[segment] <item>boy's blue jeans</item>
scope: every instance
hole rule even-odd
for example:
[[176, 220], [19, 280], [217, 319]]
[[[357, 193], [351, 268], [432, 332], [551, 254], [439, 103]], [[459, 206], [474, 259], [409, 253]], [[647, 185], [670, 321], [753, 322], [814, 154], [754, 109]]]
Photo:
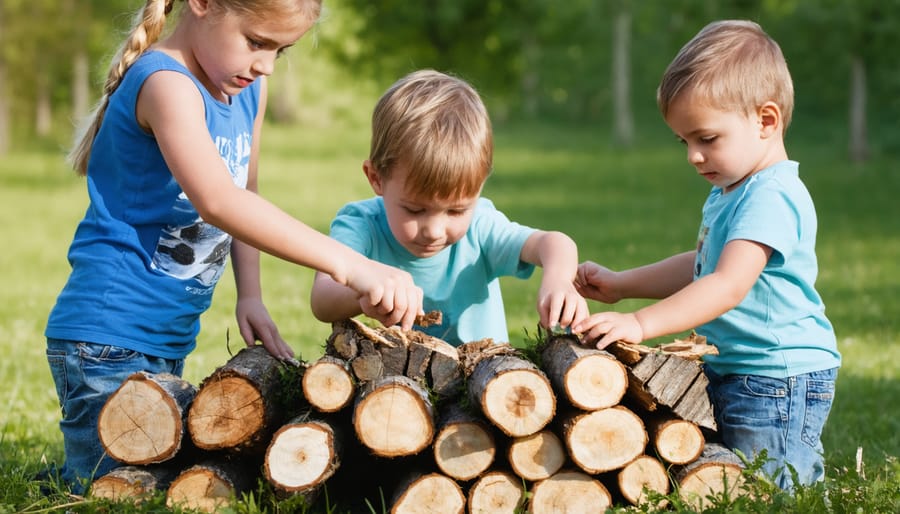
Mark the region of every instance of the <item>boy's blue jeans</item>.
[[173, 360], [154, 357], [116, 346], [64, 340], [48, 339], [46, 353], [62, 410], [62, 418], [60, 425], [64, 440], [65, 462], [60, 471], [60, 478], [67, 483], [75, 494], [83, 494], [88, 483], [94, 478], [102, 476], [120, 464], [105, 454], [98, 435], [98, 422], [99, 414], [106, 401], [130, 375], [138, 371], [154, 373], [166, 372], [181, 376], [184, 364], [184, 359]]
[[[732, 375], [720, 376], [706, 366], [704, 370], [709, 380], [708, 392], [714, 407], [718, 431], [723, 443], [730, 448], [740, 450], [751, 460], [764, 448], [769, 458], [762, 471], [774, 479], [782, 489], [791, 490], [794, 485], [809, 485], [824, 479], [824, 461], [821, 435], [833, 402], [837, 372], [837, 368], [780, 379], [753, 375]], [[797, 472], [798, 484], [794, 484], [788, 464]]]

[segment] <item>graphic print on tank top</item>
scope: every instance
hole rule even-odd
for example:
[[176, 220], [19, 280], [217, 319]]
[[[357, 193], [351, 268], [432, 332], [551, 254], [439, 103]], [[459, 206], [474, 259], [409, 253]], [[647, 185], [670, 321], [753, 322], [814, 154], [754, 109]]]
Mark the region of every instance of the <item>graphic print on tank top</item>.
[[[211, 287], [216, 283], [223, 272], [230, 249], [231, 241], [230, 235], [218, 228], [203, 221], [185, 194], [181, 192], [172, 208], [174, 222], [163, 229], [152, 262], [153, 269], [179, 279], [196, 279], [202, 286]], [[244, 132], [232, 140], [221, 136], [214, 138], [217, 148], [236, 185], [246, 189], [251, 148], [251, 134]]]

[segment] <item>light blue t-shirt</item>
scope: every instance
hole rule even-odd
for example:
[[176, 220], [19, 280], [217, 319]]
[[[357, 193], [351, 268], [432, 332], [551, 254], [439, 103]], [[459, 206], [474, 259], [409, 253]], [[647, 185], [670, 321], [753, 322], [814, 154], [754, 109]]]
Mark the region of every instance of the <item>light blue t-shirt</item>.
[[752, 240], [772, 248], [773, 252], [762, 273], [741, 303], [718, 318], [698, 328], [697, 332], [718, 348], [719, 356], [706, 356], [705, 360], [717, 374], [749, 374], [781, 378], [838, 367], [841, 362], [832, 325], [825, 315], [823, 301], [814, 287], [818, 269], [815, 251], [817, 219], [812, 199], [799, 177], [797, 161], [782, 161], [753, 175], [733, 191], [726, 193], [719, 187], [713, 188], [704, 206], [694, 273], [695, 280], [714, 271], [724, 246], [731, 240]]
[[459, 241], [435, 255], [427, 258], [417, 258], [405, 249], [394, 237], [389, 227], [382, 197], [347, 204], [338, 213], [331, 226], [331, 236], [373, 260], [405, 270], [413, 276], [415, 283], [424, 291], [424, 308], [426, 312], [437, 310], [442, 313], [442, 324], [418, 329], [454, 345], [491, 337], [496, 342], [508, 342], [509, 338], [499, 280], [500, 276], [514, 276], [524, 279], [531, 276], [535, 266], [520, 260], [521, 250], [526, 240], [536, 230], [511, 221], [486, 198], [479, 199], [468, 231]]
[[163, 358], [183, 358], [194, 348], [201, 313], [209, 307], [214, 288], [230, 255], [231, 236], [203, 221], [168, 169], [155, 138], [140, 127], [135, 118], [137, 96], [148, 76], [165, 69], [185, 74], [194, 81], [203, 98], [208, 130], [235, 184], [247, 187], [253, 128], [259, 105], [260, 83], [255, 82], [225, 103], [214, 99], [189, 70], [164, 53], [152, 51], [141, 56], [125, 74], [122, 82], [112, 95], [100, 130], [94, 142], [86, 179], [90, 203], [76, 231], [68, 256], [73, 270], [50, 315], [45, 333], [47, 337], [115, 345]]

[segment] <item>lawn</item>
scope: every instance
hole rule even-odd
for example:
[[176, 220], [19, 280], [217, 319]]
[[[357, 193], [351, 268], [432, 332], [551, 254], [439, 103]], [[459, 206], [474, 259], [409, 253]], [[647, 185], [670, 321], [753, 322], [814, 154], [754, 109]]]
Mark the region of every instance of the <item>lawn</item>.
[[[837, 332], [844, 363], [839, 375], [835, 404], [824, 434], [831, 497], [836, 511], [856, 504], [868, 512], [892, 512], [900, 506], [900, 480], [896, 458], [900, 455], [900, 231], [900, 177], [896, 159], [877, 157], [862, 166], [846, 162], [841, 143], [809, 137], [787, 141], [792, 158], [801, 162], [801, 173], [816, 202], [819, 215], [819, 288]], [[694, 246], [701, 205], [709, 188], [686, 163], [682, 146], [658, 131], [648, 134], [630, 151], [613, 149], [606, 131], [595, 127], [517, 124], [496, 126], [495, 169], [483, 192], [514, 220], [536, 227], [566, 231], [578, 242], [582, 257], [619, 269], [648, 262]], [[1, 254], [0, 321], [0, 427], [0, 512], [44, 512], [63, 502], [42, 498], [28, 478], [46, 462], [60, 461], [62, 451], [57, 400], [44, 355], [43, 323], [68, 272], [65, 252], [85, 206], [84, 182], [66, 169], [59, 152], [14, 153], [0, 161], [0, 217], [7, 246]], [[330, 218], [343, 203], [371, 195], [360, 166], [367, 152], [367, 129], [362, 125], [337, 123], [305, 128], [268, 127], [263, 144], [261, 189], [264, 196], [317, 229], [327, 231]], [[285, 340], [307, 361], [319, 356], [330, 326], [315, 321], [307, 305], [312, 271], [265, 256], [263, 260], [264, 296]], [[232, 315], [235, 295], [230, 276], [224, 278], [205, 316], [197, 350], [187, 359], [185, 378], [197, 384], [241, 344]], [[525, 341], [538, 323], [534, 307], [538, 276], [526, 281], [507, 279], [503, 284], [512, 343]], [[624, 310], [642, 304], [629, 300], [613, 307]], [[90, 504], [76, 503], [73, 508], [92, 512]], [[858, 449], [862, 449], [862, 469], [858, 469]], [[804, 132], [800, 121], [791, 133]]]

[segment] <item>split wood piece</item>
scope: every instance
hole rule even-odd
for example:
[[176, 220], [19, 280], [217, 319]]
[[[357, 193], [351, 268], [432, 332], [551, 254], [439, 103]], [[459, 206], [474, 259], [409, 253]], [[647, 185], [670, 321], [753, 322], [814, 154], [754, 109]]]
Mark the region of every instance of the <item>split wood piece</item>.
[[217, 512], [231, 504], [232, 500], [239, 499], [243, 493], [250, 491], [255, 484], [258, 474], [248, 470], [246, 464], [239, 461], [219, 460], [209, 460], [191, 466], [178, 475], [172, 482], [166, 494], [166, 505], [171, 508], [177, 506], [186, 509], [193, 509], [211, 513]]
[[468, 392], [471, 403], [478, 406], [488, 420], [503, 431], [507, 436], [518, 437], [533, 434], [544, 428], [555, 416], [556, 406], [556, 399], [550, 383], [543, 371], [526, 359], [510, 355], [500, 355], [486, 358], [477, 364], [467, 382]]
[[408, 341], [403, 331], [397, 327], [384, 327], [377, 331], [394, 345], [380, 344], [374, 346], [380, 355], [384, 376], [393, 375], [404, 375], [406, 372], [409, 355]]
[[522, 511], [525, 500], [525, 486], [520, 478], [508, 472], [496, 470], [484, 473], [470, 488], [468, 494], [468, 514], [514, 514]]
[[465, 411], [457, 404], [451, 404], [440, 416], [437, 435], [432, 446], [436, 463], [441, 472], [457, 480], [466, 481], [476, 478], [489, 468], [495, 459], [496, 445], [490, 428], [486, 422]]
[[549, 430], [542, 430], [537, 433], [512, 439], [509, 444], [507, 451], [508, 462], [516, 475], [528, 481], [536, 481], [548, 478], [559, 471], [566, 462], [567, 458], [566, 450], [562, 442], [556, 434]]
[[203, 381], [189, 412], [188, 425], [195, 446], [205, 450], [227, 450], [237, 453], [262, 453], [272, 434], [286, 418], [299, 411], [301, 406], [297, 399], [302, 397], [302, 368], [285, 365], [269, 354], [262, 345], [245, 347]]
[[705, 443], [705, 438], [700, 428], [695, 423], [672, 417], [646, 416], [645, 421], [648, 428], [648, 433], [658, 456], [669, 464], [682, 465], [687, 464], [697, 459], [703, 450]]
[[560, 398], [565, 398], [574, 406], [583, 410], [594, 410], [610, 407], [619, 403], [627, 390], [628, 378], [626, 367], [610, 353], [582, 345], [577, 337], [573, 335], [550, 336], [541, 351], [543, 367]]
[[115, 501], [130, 500], [136, 502], [140, 502], [158, 491], [165, 491], [181, 470], [167, 463], [163, 464], [140, 466], [128, 465], [115, 468], [105, 475], [94, 480], [90, 487], [90, 496], [94, 498], [103, 498]]
[[353, 400], [356, 390], [355, 384], [347, 362], [342, 359], [328, 355], [324, 355], [316, 361], [309, 365], [303, 375], [302, 382], [303, 395], [309, 404], [320, 412], [329, 413], [336, 412], [348, 406]]
[[462, 369], [457, 348], [442, 340], [417, 331], [411, 331], [406, 334], [409, 352], [406, 376], [426, 384], [441, 397], [451, 397], [457, 394], [463, 380]]
[[591, 475], [619, 469], [643, 453], [649, 440], [642, 419], [624, 406], [619, 405], [610, 408], [587, 412], [573, 412], [561, 417], [561, 432], [571, 460], [579, 467]]
[[413, 476], [405, 480], [400, 484], [395, 492], [391, 510], [391, 514], [421, 514], [432, 513], [463, 514], [466, 504], [466, 498], [459, 484], [452, 479], [439, 473], [427, 473]]
[[504, 355], [509, 355], [521, 357], [521, 353], [508, 343], [496, 343], [490, 337], [485, 339], [474, 341], [464, 343], [457, 347], [460, 363], [463, 369], [463, 373], [467, 377], [471, 376], [479, 362], [486, 359]]
[[706, 388], [708, 381], [699, 364], [695, 361], [661, 353], [648, 353], [629, 370], [629, 396], [648, 411], [653, 412], [661, 405], [669, 408], [679, 417], [696, 423], [700, 426], [713, 430], [717, 428]]
[[581, 471], [569, 470], [563, 470], [548, 478], [535, 483], [532, 488], [528, 509], [530, 514], [555, 514], [562, 512], [569, 514], [594, 513], [603, 512], [612, 505], [612, 498], [606, 487], [599, 481]]
[[154, 374], [145, 372], [138, 372], [129, 376], [107, 400], [100, 412], [98, 420], [98, 435], [105, 451], [113, 458], [122, 463], [140, 465], [164, 462], [174, 457], [184, 444], [190, 443], [185, 434], [187, 412], [198, 391], [195, 387], [178, 376], [167, 373]]
[[334, 475], [341, 463], [342, 439], [335, 427], [324, 420], [312, 419], [307, 415], [295, 418], [280, 428], [274, 435], [265, 455], [263, 470], [266, 479], [280, 493], [294, 493], [315, 491]]
[[424, 328], [427, 327], [437, 325], [441, 325], [443, 321], [442, 312], [437, 310], [433, 311], [430, 311], [422, 315], [417, 315], [414, 321], [414, 324]]
[[744, 466], [740, 458], [733, 452], [721, 444], [715, 443], [707, 443], [698, 459], [687, 465], [674, 470], [674, 478], [678, 486], [678, 493], [681, 498], [699, 511], [708, 503], [708, 497], [726, 494], [731, 499], [742, 493], [743, 480], [742, 471]]
[[[647, 491], [652, 491], [664, 496], [669, 493], [669, 478], [666, 469], [660, 460], [648, 455], [641, 455], [623, 467], [617, 474], [616, 482], [620, 493], [630, 504], [637, 506], [648, 502]], [[660, 508], [664, 506], [664, 502], [655, 507]]]
[[380, 378], [385, 375], [384, 370], [384, 363], [380, 352], [377, 350], [374, 342], [368, 339], [361, 339], [357, 340], [358, 352], [356, 356], [349, 361], [350, 366], [356, 379], [360, 382], [369, 382]]
[[353, 413], [353, 424], [358, 440], [374, 454], [383, 457], [396, 457], [417, 454], [432, 443], [435, 429], [434, 409], [426, 391], [421, 385], [405, 376], [389, 376], [368, 383], [359, 390]]
[[385, 338], [377, 329], [371, 328], [354, 318], [350, 318], [332, 323], [332, 332], [326, 340], [325, 354], [333, 355], [348, 361], [351, 361], [358, 356], [360, 341], [368, 341], [376, 346], [384, 345], [389, 347], [394, 346], [393, 342]]
[[619, 360], [628, 365], [637, 364], [647, 353], [663, 353], [676, 356], [690, 360], [697, 360], [706, 355], [718, 355], [718, 349], [713, 345], [708, 344], [705, 336], [701, 336], [693, 332], [685, 339], [676, 339], [669, 343], [661, 344], [655, 347], [637, 344], [631, 344], [618, 341], [609, 345], [607, 349], [616, 356]]

